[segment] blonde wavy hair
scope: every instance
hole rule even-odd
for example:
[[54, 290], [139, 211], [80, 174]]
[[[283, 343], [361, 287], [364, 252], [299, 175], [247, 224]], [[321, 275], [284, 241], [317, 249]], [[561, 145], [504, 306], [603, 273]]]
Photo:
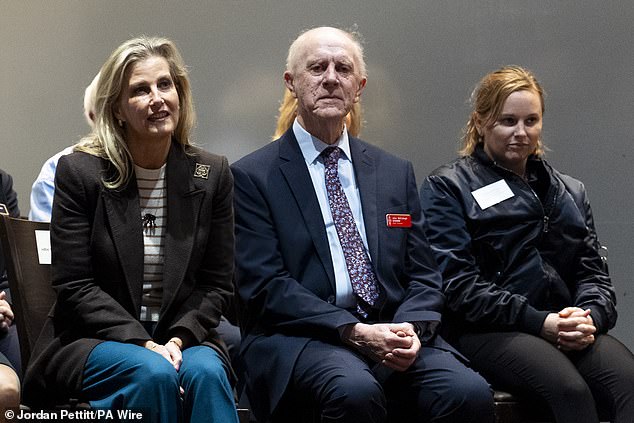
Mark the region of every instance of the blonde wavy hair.
[[182, 145], [190, 145], [189, 137], [195, 121], [195, 115], [188, 72], [183, 60], [174, 43], [169, 39], [157, 37], [140, 36], [126, 41], [116, 48], [101, 68], [96, 88], [94, 128], [92, 132], [83, 138], [75, 147], [75, 151], [82, 151], [108, 160], [112, 163], [115, 173], [111, 179], [103, 180], [104, 185], [111, 189], [118, 189], [127, 184], [133, 173], [133, 160], [125, 139], [125, 127], [118, 125], [115, 112], [128, 76], [128, 71], [135, 64], [151, 57], [162, 57], [167, 61], [179, 98], [179, 120], [172, 138]]
[[[509, 95], [517, 91], [533, 91], [539, 95], [543, 115], [545, 110], [544, 103], [544, 91], [532, 72], [519, 66], [512, 65], [503, 67], [484, 76], [477, 85], [471, 96], [471, 102], [473, 109], [463, 133], [462, 144], [459, 154], [463, 156], [471, 155], [479, 142], [484, 142], [478, 131], [478, 126], [488, 126], [493, 124], [498, 118]], [[542, 157], [545, 148], [540, 138], [533, 154]]]

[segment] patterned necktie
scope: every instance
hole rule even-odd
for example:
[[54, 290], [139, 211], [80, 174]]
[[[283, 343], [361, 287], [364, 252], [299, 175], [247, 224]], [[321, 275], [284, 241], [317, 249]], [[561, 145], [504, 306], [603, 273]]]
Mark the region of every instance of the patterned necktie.
[[[352, 287], [354, 294], [366, 304], [370, 306], [374, 305], [379, 296], [378, 283], [367, 254], [347, 199], [338, 175], [338, 160], [341, 154], [340, 147], [328, 147], [322, 152], [325, 166], [325, 180], [330, 209], [343, 252]], [[366, 318], [367, 312], [363, 304], [359, 304], [357, 310]]]

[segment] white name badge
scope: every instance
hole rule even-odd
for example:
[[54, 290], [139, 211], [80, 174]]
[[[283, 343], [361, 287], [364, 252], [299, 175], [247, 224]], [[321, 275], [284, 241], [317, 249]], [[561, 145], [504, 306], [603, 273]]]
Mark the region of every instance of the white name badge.
[[51, 253], [50, 230], [35, 230], [36, 242], [38, 254], [39, 264], [51, 264]]
[[514, 195], [510, 188], [504, 179], [501, 180], [483, 187], [472, 192], [472, 194], [478, 204], [482, 210], [497, 204], [514, 196]]

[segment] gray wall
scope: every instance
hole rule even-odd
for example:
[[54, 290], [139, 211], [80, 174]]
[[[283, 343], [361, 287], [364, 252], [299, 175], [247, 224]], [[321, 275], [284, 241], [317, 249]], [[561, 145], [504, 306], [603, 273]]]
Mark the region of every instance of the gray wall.
[[620, 319], [614, 332], [630, 347], [634, 349], [634, 300], [630, 277], [634, 272], [630, 251], [634, 230], [632, 189], [634, 148], [634, 3], [630, 1], [418, 0], [395, 1], [375, 0], [319, 1], [289, 0], [267, 1], [184, 1], [0, 0], [0, 137], [1, 141], [0, 166], [14, 176], [23, 214], [27, 213], [30, 186], [45, 159], [78, 139], [88, 130], [82, 116], [82, 92], [116, 44], [138, 34], [164, 35], [176, 40], [190, 69], [199, 120], [194, 140], [205, 147], [235, 160], [267, 142], [274, 129], [274, 120], [283, 89], [281, 77], [287, 46], [300, 30], [319, 25], [356, 26], [364, 34], [370, 80], [363, 96], [366, 124], [362, 137], [413, 161], [419, 182], [431, 170], [454, 157], [460, 132], [468, 113], [466, 99], [481, 75], [504, 64], [519, 64], [533, 69], [547, 90], [545, 140], [551, 150], [547, 157], [558, 169], [584, 180], [592, 200], [600, 238], [610, 249], [610, 266], [619, 301]]

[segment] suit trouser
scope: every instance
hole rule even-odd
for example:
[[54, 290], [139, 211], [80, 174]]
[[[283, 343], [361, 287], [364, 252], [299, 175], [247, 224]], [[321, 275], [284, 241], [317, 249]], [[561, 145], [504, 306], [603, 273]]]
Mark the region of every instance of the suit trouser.
[[222, 315], [216, 330], [221, 339], [225, 342], [230, 359], [232, 364], [236, 364], [237, 356], [239, 351], [241, 339], [241, 335], [240, 330], [237, 326], [233, 324]]
[[456, 339], [454, 346], [471, 360], [472, 365], [496, 387], [516, 394], [529, 396], [532, 400], [547, 403], [556, 421], [562, 423], [598, 423], [597, 406], [603, 407], [615, 423], [634, 422], [634, 356], [624, 345], [609, 335], [598, 335], [594, 344], [579, 352], [563, 352], [543, 339], [529, 334], [516, 332], [465, 333]]
[[307, 344], [297, 361], [287, 393], [278, 407], [279, 412], [272, 417], [274, 421], [300, 422], [299, 415], [306, 415], [305, 410], [311, 410], [311, 416], [322, 422], [359, 422], [370, 423], [387, 421], [389, 408], [389, 419], [394, 418], [392, 410], [387, 401], [395, 398], [401, 421], [423, 422], [494, 422], [493, 399], [488, 383], [479, 375], [464, 365], [452, 353], [434, 348], [422, 347], [416, 362], [405, 373], [376, 371], [377, 366], [366, 358], [346, 347], [314, 340]]
[[[176, 423], [181, 421], [190, 422], [237, 422], [237, 415], [232, 390], [220, 357], [211, 347], [199, 346], [188, 348], [183, 351], [183, 361], [178, 373], [166, 359], [159, 354], [137, 345], [107, 341], [94, 348], [88, 359], [84, 370], [83, 393], [90, 402], [91, 407], [99, 409], [141, 411], [144, 416], [144, 422]], [[184, 395], [180, 395], [180, 387], [184, 388]]]

